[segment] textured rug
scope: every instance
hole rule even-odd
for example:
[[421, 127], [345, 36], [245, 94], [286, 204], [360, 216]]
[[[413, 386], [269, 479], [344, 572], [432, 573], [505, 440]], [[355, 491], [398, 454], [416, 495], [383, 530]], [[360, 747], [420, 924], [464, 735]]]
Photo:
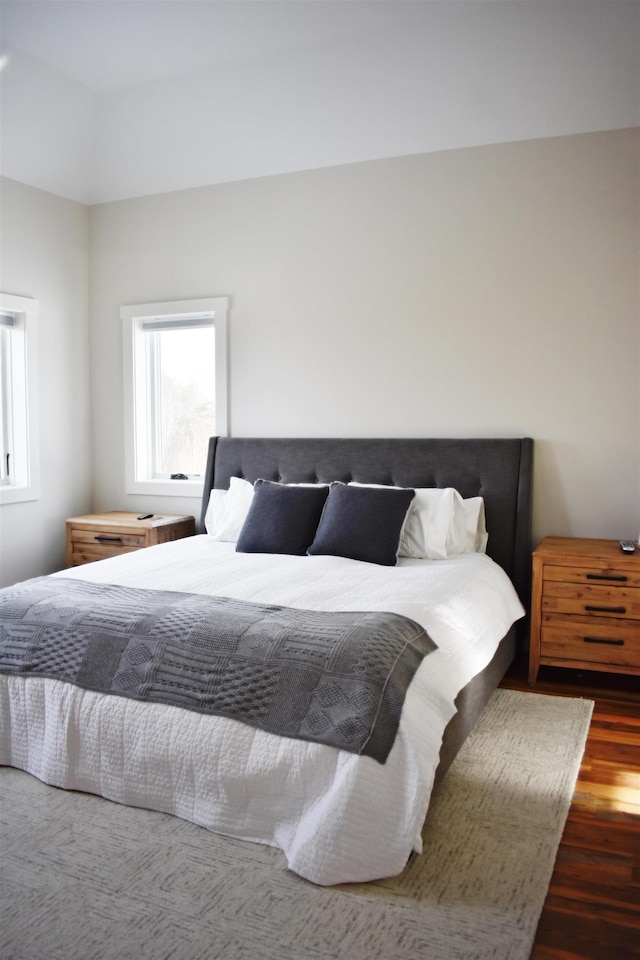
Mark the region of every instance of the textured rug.
[[287, 871], [283, 855], [272, 848], [222, 837], [167, 815], [125, 807], [96, 797], [54, 789], [19, 771], [0, 768], [0, 956], [5, 960], [459, 960], [526, 960], [529, 956], [578, 773], [593, 705], [590, 701], [498, 690], [449, 772], [431, 806], [424, 830], [424, 853], [414, 857], [400, 877], [366, 884], [330, 888], [315, 887]]

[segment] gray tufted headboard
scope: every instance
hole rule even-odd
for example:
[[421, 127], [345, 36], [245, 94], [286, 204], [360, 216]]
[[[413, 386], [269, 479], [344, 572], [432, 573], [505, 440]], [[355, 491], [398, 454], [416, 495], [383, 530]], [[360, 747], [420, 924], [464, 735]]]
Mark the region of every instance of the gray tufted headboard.
[[260, 478], [285, 482], [328, 482], [333, 480], [369, 482], [411, 487], [455, 487], [464, 498], [480, 495], [484, 498], [489, 539], [487, 553], [507, 571], [526, 607], [529, 603], [532, 474], [533, 441], [529, 438], [490, 439], [369, 439], [212, 437], [209, 445], [200, 528], [204, 529], [204, 518], [211, 488], [228, 488], [231, 476], [243, 477], [252, 482]]

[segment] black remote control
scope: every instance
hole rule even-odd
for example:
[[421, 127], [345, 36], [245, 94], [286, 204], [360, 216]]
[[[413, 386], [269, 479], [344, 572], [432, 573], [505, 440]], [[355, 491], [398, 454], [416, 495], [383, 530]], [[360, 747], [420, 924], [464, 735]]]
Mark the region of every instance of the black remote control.
[[635, 543], [631, 540], [619, 540], [620, 546], [623, 553], [633, 553], [635, 550]]

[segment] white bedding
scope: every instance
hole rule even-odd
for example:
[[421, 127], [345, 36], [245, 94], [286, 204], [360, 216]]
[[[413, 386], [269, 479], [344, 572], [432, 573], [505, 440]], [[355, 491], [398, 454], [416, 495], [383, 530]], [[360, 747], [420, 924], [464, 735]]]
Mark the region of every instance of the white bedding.
[[465, 554], [450, 560], [401, 560], [392, 568], [334, 557], [301, 557], [235, 553], [235, 546], [200, 535], [57, 573], [90, 581], [194, 592], [318, 610], [392, 610], [422, 623], [439, 647], [424, 660], [409, 689], [396, 741], [385, 765], [330, 747], [276, 736], [224, 718], [205, 716], [182, 709], [93, 693], [55, 680], [0, 676], [0, 763], [20, 768], [53, 785], [95, 793], [119, 802], [169, 812], [218, 832], [282, 848], [291, 870], [318, 884], [369, 880], [401, 872], [412, 850], [421, 850], [421, 830], [427, 810], [444, 729], [455, 711], [454, 700], [460, 689], [490, 662], [501, 638], [524, 611], [506, 574], [484, 554]]

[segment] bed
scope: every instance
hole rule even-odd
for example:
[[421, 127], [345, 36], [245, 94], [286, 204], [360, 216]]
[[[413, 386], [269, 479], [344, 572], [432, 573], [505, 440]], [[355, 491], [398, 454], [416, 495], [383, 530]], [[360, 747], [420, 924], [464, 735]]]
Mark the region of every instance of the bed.
[[[224, 834], [281, 848], [290, 870], [319, 885], [365, 881], [400, 873], [413, 851], [421, 852], [421, 828], [433, 793], [515, 655], [523, 633], [523, 617], [528, 604], [533, 441], [529, 439], [281, 439], [227, 437], [210, 439], [198, 536], [81, 566], [2, 591], [0, 601], [10, 615], [0, 643], [0, 764], [17, 767], [57, 787], [96, 793], [114, 801], [170, 813]], [[289, 631], [285, 659], [289, 666], [298, 656], [289, 624], [321, 623], [319, 638], [341, 617], [346, 619], [339, 641], [327, 631], [335, 670], [323, 687], [306, 694], [305, 677], [322, 673], [306, 660], [284, 693], [278, 678], [279, 700], [230, 715], [182, 707], [182, 679], [164, 667], [171, 696], [152, 703], [121, 687], [107, 692], [91, 678], [83, 686], [70, 668], [75, 653], [66, 653], [65, 674], [23, 668], [29, 657], [16, 661], [17, 647], [31, 648], [15, 611], [28, 589], [41, 590], [40, 610], [50, 610], [52, 588], [78, 594], [94, 611], [93, 648], [101, 671], [114, 630], [100, 621], [96, 643], [96, 609], [112, 594], [150, 603], [137, 618], [149, 628], [152, 607], [176, 597], [198, 608], [216, 603], [216, 617], [266, 611], [282, 635], [284, 617]], [[384, 647], [365, 655], [377, 665], [400, 648], [413, 658], [405, 669], [398, 654], [387, 676], [403, 675], [406, 688], [399, 695], [385, 674], [381, 699], [370, 703], [376, 722], [361, 741], [351, 710], [370, 694], [346, 667], [355, 618], [371, 619]], [[264, 518], [294, 501], [312, 514], [310, 548], [291, 554], [263, 548]], [[427, 532], [428, 546], [402, 548], [420, 496], [434, 517], [434, 503], [464, 524], [465, 549], [445, 545], [430, 554], [435, 528]], [[398, 559], [370, 553], [369, 539], [354, 559], [351, 516], [384, 505], [370, 539], [381, 550], [387, 511], [403, 513]], [[267, 643], [252, 620], [242, 635], [252, 652], [276, 649], [272, 635]], [[305, 699], [307, 711], [300, 726], [288, 728], [290, 706]], [[57, 659], [71, 642], [69, 614], [63, 634], [53, 629]], [[319, 710], [335, 693], [336, 712], [329, 735], [322, 726], [333, 706]], [[142, 670], [128, 644], [126, 677]], [[278, 520], [277, 528], [298, 539], [302, 528], [298, 513], [291, 530]], [[260, 688], [260, 679], [230, 681], [238, 703], [237, 686]], [[326, 656], [315, 635], [304, 655]], [[241, 490], [244, 506], [239, 513], [231, 490]], [[347, 730], [350, 740], [334, 740], [338, 728]], [[396, 629], [404, 632], [393, 648], [389, 639]], [[278, 717], [274, 727], [265, 726], [264, 715]], [[198, 631], [198, 651], [209, 644]], [[167, 646], [174, 650], [180, 642], [173, 634]], [[348, 548], [337, 554], [346, 532]]]

